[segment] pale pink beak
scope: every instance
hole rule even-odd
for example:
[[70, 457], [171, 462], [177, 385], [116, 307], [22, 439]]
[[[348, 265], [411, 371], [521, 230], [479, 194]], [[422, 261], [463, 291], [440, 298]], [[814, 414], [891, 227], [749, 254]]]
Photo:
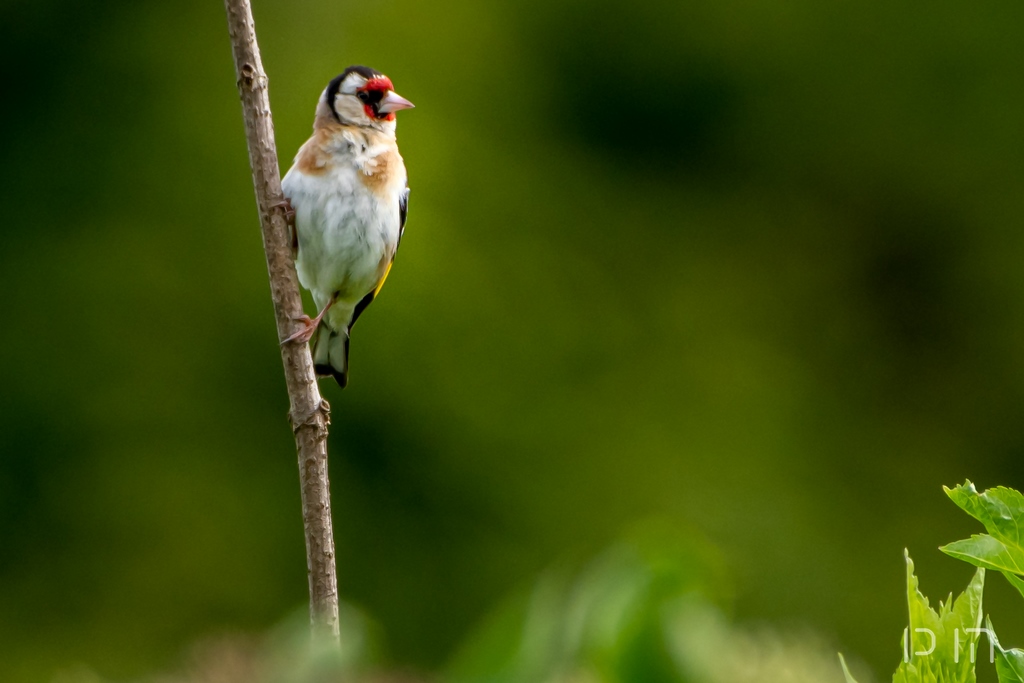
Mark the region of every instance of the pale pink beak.
[[378, 107], [378, 112], [386, 114], [392, 113], [404, 109], [414, 108], [415, 105], [411, 102], [392, 91], [388, 91], [387, 95], [382, 99]]

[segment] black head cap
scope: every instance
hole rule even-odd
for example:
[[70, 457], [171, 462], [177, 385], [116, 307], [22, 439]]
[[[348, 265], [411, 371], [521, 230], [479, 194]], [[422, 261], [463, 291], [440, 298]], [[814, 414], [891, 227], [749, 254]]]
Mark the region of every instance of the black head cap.
[[337, 76], [329, 83], [326, 93], [326, 99], [329, 106], [336, 119], [341, 120], [334, 108], [335, 99], [344, 80], [352, 73], [356, 73], [368, 80], [384, 75], [369, 67], [361, 65], [353, 65]]

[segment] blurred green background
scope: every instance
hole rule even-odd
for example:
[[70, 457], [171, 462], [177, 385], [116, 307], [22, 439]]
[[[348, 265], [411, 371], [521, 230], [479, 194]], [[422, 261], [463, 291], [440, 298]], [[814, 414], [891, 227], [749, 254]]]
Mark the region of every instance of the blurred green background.
[[[418, 109], [400, 114], [399, 137], [413, 185], [409, 226], [389, 284], [353, 334], [351, 388], [321, 382], [332, 407], [331, 470], [341, 595], [376, 619], [394, 664], [419, 670], [439, 667], [500, 600], [561, 558], [594, 554], [639, 520], [658, 517], [716, 545], [733, 588], [735, 618], [810, 628], [861, 657], [884, 678], [896, 663], [904, 616], [902, 547], [910, 546], [927, 593], [936, 597], [965, 586], [972, 569], [941, 556], [935, 546], [977, 531], [938, 489], [969, 477], [980, 485], [1024, 486], [1024, 130], [1024, 5], [1018, 2], [750, 1], [540, 2], [254, 0], [283, 168], [309, 133], [317, 96], [348, 63], [366, 63], [387, 73]], [[0, 261], [5, 323], [0, 343], [0, 681], [36, 681], [81, 662], [114, 679], [167, 667], [189, 643], [209, 633], [264, 630], [305, 601], [307, 588], [295, 458], [224, 14], [221, 2], [2, 0], [0, 4], [0, 198], [6, 214]], [[1024, 625], [1001, 617], [1002, 641], [1020, 645]], [[1015, 598], [993, 579], [988, 606]]]

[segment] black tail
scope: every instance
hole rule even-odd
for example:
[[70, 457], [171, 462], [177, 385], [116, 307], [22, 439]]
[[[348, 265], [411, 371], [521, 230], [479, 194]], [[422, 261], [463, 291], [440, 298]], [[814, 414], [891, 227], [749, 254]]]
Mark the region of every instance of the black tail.
[[334, 330], [327, 326], [326, 321], [322, 321], [316, 333], [312, 353], [316, 374], [323, 376], [333, 376], [342, 388], [347, 387], [348, 377], [349, 337], [348, 330]]

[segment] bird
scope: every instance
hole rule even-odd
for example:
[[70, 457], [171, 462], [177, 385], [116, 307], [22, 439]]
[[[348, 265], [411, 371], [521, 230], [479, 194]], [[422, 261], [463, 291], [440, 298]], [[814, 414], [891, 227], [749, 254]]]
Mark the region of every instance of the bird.
[[343, 389], [349, 378], [349, 342], [352, 326], [379, 293], [391, 269], [404, 232], [408, 212], [409, 190], [406, 169], [396, 141], [396, 111], [413, 108], [413, 103], [397, 94], [390, 78], [375, 69], [354, 64], [330, 81], [320, 96], [315, 112], [312, 135], [300, 148], [281, 184], [288, 213], [293, 216], [292, 246], [299, 283], [310, 292], [319, 312], [313, 319], [305, 314], [295, 320], [301, 327], [280, 343], [312, 343], [312, 356], [316, 375], [333, 376]]

